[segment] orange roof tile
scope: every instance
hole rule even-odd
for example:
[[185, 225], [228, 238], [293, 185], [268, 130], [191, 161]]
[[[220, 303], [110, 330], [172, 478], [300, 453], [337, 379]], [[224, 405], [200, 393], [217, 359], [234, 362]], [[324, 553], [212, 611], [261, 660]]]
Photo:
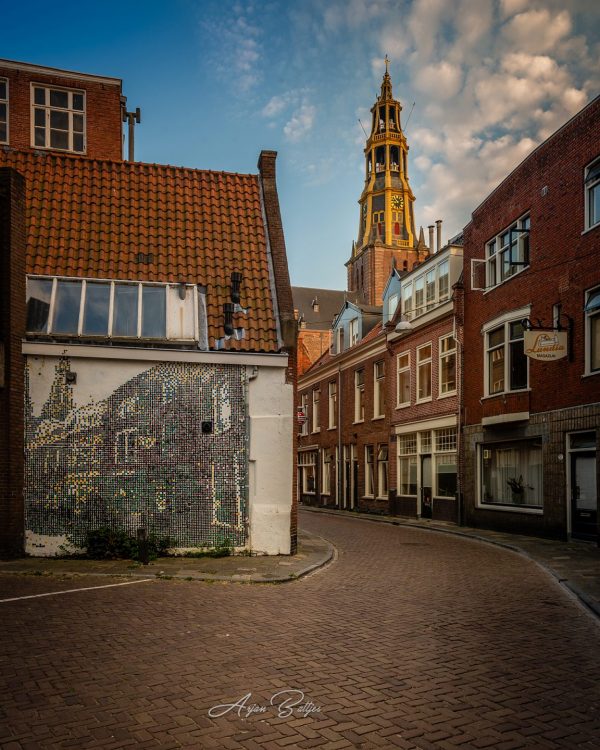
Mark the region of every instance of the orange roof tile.
[[[230, 301], [230, 277], [233, 270], [242, 272], [241, 306], [249, 308], [248, 314], [234, 313], [233, 326], [245, 328], [245, 339], [227, 342], [225, 349], [274, 352], [279, 350], [276, 322], [258, 175], [217, 172], [142, 163], [98, 160], [52, 154], [0, 150], [0, 166], [13, 168], [25, 176], [27, 199], [27, 273], [32, 274], [164, 282], [185, 282], [205, 285], [210, 349], [223, 334], [223, 304]], [[139, 252], [153, 255], [149, 263], [138, 262]]]

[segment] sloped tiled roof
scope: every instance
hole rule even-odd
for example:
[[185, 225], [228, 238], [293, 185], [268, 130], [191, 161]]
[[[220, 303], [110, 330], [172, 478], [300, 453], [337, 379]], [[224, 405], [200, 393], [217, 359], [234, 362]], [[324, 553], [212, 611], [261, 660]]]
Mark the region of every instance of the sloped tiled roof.
[[346, 349], [340, 354], [333, 354], [329, 351], [324, 352], [313, 364], [308, 370], [303, 373], [301, 377], [314, 374], [316, 370], [328, 364], [333, 360], [343, 359], [344, 357], [353, 355], [368, 343], [376, 339], [382, 334], [383, 329], [383, 325], [380, 320], [358, 343]]
[[[268, 261], [266, 231], [262, 210], [258, 175], [225, 173], [132, 162], [97, 160], [53, 154], [0, 150], [0, 166], [14, 168], [26, 179], [27, 273], [32, 274], [164, 282], [184, 282], [206, 285], [210, 349], [223, 334], [223, 304], [230, 301], [230, 278], [233, 271], [242, 272], [241, 305], [250, 308], [247, 314], [235, 313], [233, 325], [245, 328], [245, 339], [228, 341], [225, 349], [276, 352], [279, 347]], [[150, 262], [139, 262], [139, 253], [145, 253]]]
[[[357, 300], [357, 293], [347, 291], [293, 286], [292, 291], [294, 308], [302, 318], [307, 330], [329, 330], [334, 320], [347, 299], [353, 301]], [[314, 299], [318, 304], [318, 312], [313, 309]]]

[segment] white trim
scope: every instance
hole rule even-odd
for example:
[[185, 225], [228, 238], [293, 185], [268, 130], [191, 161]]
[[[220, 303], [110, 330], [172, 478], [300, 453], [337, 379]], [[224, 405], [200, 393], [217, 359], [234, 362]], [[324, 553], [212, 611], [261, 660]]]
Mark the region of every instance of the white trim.
[[531, 308], [531, 303], [520, 308], [509, 311], [501, 315], [482, 324], [481, 333], [485, 333], [489, 330], [507, 322], [513, 322], [530, 316]]
[[584, 372], [582, 377], [587, 377], [600, 374], [600, 370], [591, 370], [591, 346], [592, 342], [591, 335], [591, 321], [592, 317], [600, 317], [600, 311], [585, 311], [585, 305], [587, 305], [591, 294], [596, 291], [600, 291], [600, 286], [595, 286], [585, 290], [584, 321], [584, 342], [585, 346], [584, 355]]
[[73, 344], [67, 345], [56, 343], [44, 343], [23, 341], [22, 348], [22, 353], [26, 355], [39, 356], [71, 357], [107, 359], [130, 361], [189, 362], [193, 363], [226, 364], [237, 366], [243, 365], [284, 368], [288, 366], [288, 354], [260, 354], [237, 352], [176, 350], [157, 348], [153, 349], [122, 346], [97, 346]]
[[[415, 404], [425, 403], [433, 400], [432, 393], [433, 395], [433, 342], [432, 340], [415, 348], [415, 363], [416, 379]], [[423, 397], [419, 397], [420, 373], [420, 367], [429, 363], [430, 369], [429, 379], [430, 395]], [[419, 351], [427, 347], [431, 348], [429, 358], [422, 361], [419, 360]]]
[[589, 170], [597, 164], [600, 166], [600, 156], [596, 156], [593, 160], [586, 165], [584, 169], [583, 181], [584, 197], [584, 232], [596, 228], [600, 226], [600, 216], [594, 224], [589, 224], [590, 217], [589, 204], [589, 197], [593, 187], [600, 189], [600, 180], [597, 180], [594, 186], [587, 186], [586, 181]]
[[526, 412], [506, 413], [499, 415], [487, 417], [483, 417], [481, 423], [483, 427], [499, 424], [509, 423], [519, 421], [525, 421], [529, 420], [530, 414], [528, 411]]
[[426, 420], [421, 420], [394, 426], [394, 435], [401, 435], [423, 430], [429, 430], [453, 427], [457, 427], [457, 417], [455, 414], [449, 416], [439, 417]]
[[[449, 397], [457, 394], [458, 370], [458, 343], [454, 331], [450, 332], [438, 337], [438, 392], [437, 399]], [[447, 359], [450, 355], [454, 354], [455, 367], [455, 389], [442, 393], [441, 389], [442, 385], [442, 359]], [[452, 339], [454, 342], [454, 348], [449, 350], [448, 352], [442, 352], [442, 341], [446, 339]]]
[[50, 76], [56, 76], [68, 79], [82, 80], [99, 83], [107, 83], [122, 86], [122, 79], [81, 73], [43, 66], [22, 62], [0, 59], [0, 68], [16, 70], [26, 70], [33, 73], [37, 73]]
[[[31, 80], [30, 85], [30, 145], [32, 149], [47, 151], [57, 151], [62, 153], [87, 155], [87, 92], [83, 89], [79, 89], [62, 86], [56, 86], [50, 83], [38, 83]], [[68, 116], [68, 127], [67, 131], [69, 144], [67, 148], [52, 146], [50, 142], [51, 124], [51, 115], [52, 111], [66, 112]], [[45, 111], [45, 123], [44, 127], [45, 141], [44, 146], [36, 144], [35, 139], [35, 108]], [[80, 114], [83, 118], [83, 150], [76, 150], [73, 143], [75, 131], [73, 125], [73, 114]], [[65, 108], [50, 105], [50, 91], [62, 91], [67, 93], [69, 105]], [[83, 110], [77, 110], [73, 108], [73, 94], [80, 94], [83, 98]], [[35, 88], [43, 89], [45, 93], [45, 101], [43, 105], [35, 102]]]

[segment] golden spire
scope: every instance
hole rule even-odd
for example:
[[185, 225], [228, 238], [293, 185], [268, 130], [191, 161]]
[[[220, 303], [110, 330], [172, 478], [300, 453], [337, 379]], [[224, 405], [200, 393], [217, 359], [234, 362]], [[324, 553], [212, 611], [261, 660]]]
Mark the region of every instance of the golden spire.
[[392, 99], [392, 88], [391, 79], [389, 73], [389, 67], [390, 61], [386, 53], [386, 55], [384, 60], [385, 64], [385, 73], [383, 77], [383, 81], [381, 87], [381, 93], [379, 99], [384, 100]]

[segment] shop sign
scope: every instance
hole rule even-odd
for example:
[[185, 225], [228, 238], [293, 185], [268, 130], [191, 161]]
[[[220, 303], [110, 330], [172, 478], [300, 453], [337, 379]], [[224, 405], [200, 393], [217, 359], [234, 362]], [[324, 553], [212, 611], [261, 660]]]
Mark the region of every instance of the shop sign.
[[525, 354], [529, 357], [536, 360], [549, 361], [557, 360], [567, 356], [567, 331], [545, 330], [530, 330], [524, 332], [524, 346]]

